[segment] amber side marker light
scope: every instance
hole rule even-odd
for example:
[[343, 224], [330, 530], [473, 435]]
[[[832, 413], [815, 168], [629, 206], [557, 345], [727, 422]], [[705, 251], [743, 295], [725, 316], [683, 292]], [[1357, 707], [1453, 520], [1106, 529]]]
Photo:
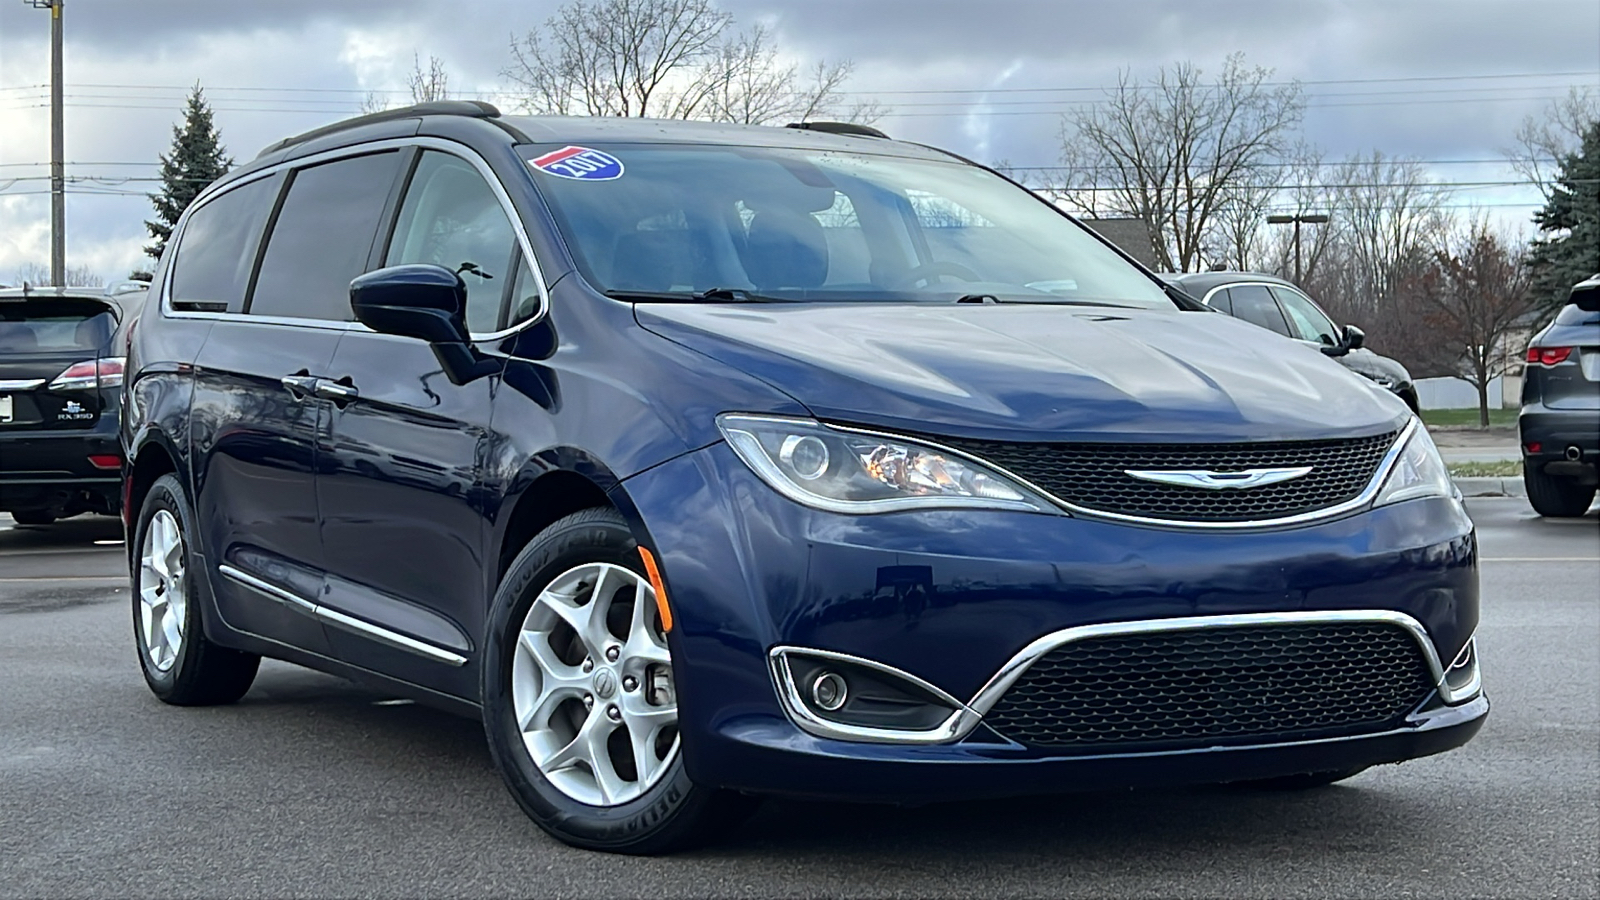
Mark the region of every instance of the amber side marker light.
[[646, 572], [649, 581], [654, 591], [656, 603], [662, 624], [663, 632], [670, 632], [673, 626], [672, 615], [668, 604], [666, 592], [653, 553], [641, 546], [639, 550]]

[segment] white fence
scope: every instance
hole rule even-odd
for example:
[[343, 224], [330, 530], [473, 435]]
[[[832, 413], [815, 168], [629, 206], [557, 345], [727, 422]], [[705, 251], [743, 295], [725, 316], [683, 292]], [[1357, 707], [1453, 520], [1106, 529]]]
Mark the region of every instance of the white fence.
[[[1420, 409], [1447, 409], [1478, 408], [1478, 398], [1476, 388], [1471, 382], [1455, 377], [1422, 378], [1415, 382]], [[1499, 408], [1503, 406], [1503, 379], [1497, 376], [1488, 383], [1488, 407]], [[1518, 398], [1512, 397], [1513, 404]]]

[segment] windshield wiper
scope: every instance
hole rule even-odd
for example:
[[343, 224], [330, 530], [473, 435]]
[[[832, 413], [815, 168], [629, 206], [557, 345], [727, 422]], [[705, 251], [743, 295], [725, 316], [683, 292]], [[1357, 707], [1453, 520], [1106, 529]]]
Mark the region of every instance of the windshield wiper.
[[652, 291], [606, 290], [605, 295], [614, 299], [636, 302], [783, 302], [781, 298], [769, 297], [740, 288], [712, 288], [699, 291]]

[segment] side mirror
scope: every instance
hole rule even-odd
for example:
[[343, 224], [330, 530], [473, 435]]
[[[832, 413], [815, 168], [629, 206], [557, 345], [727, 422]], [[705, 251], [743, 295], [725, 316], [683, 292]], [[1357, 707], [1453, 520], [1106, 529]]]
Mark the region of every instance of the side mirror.
[[445, 268], [435, 265], [413, 264], [383, 268], [357, 277], [350, 284], [350, 301], [357, 320], [377, 332], [420, 339], [433, 344], [448, 343], [465, 343], [470, 340], [464, 317], [466, 289], [461, 277]]
[[1364, 346], [1365, 338], [1364, 331], [1353, 325], [1346, 325], [1344, 331], [1344, 343], [1347, 349], [1352, 350], [1360, 349]]

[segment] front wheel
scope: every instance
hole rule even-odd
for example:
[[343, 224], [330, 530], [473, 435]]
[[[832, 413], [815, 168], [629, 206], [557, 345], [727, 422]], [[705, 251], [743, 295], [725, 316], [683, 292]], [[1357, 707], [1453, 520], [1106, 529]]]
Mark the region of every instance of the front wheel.
[[1570, 518], [1584, 516], [1595, 497], [1597, 488], [1593, 485], [1585, 485], [1576, 479], [1549, 475], [1525, 461], [1524, 466], [1524, 479], [1526, 491], [1530, 504], [1539, 515], [1546, 517]]
[[592, 509], [569, 515], [539, 534], [512, 562], [495, 597], [482, 671], [482, 697], [487, 737], [495, 762], [517, 802], [536, 823], [563, 842], [584, 848], [638, 854], [669, 852], [707, 841], [748, 815], [754, 801], [690, 782], [683, 763], [672, 661], [653, 589], [643, 570], [638, 547], [621, 515], [610, 509]]

